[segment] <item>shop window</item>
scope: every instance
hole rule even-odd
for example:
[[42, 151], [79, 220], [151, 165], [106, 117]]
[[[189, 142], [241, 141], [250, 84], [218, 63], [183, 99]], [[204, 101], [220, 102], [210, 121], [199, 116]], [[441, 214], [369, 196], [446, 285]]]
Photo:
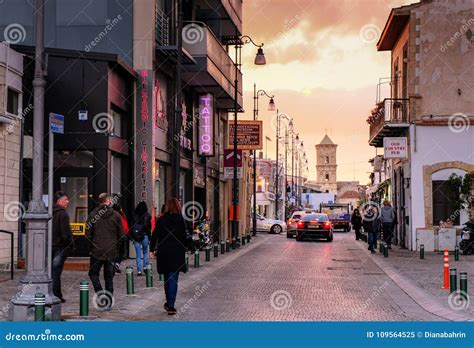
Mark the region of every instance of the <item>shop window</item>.
[[14, 115], [19, 115], [18, 111], [19, 105], [19, 93], [9, 88], [8, 87], [7, 94], [7, 112]]
[[111, 186], [112, 194], [120, 194], [121, 192], [121, 158], [117, 156], [113, 155], [112, 154], [111, 169], [111, 174], [110, 172], [111, 178]]
[[460, 212], [456, 205], [456, 200], [455, 198], [458, 193], [453, 190], [445, 181], [432, 181], [433, 195], [433, 225], [438, 226], [441, 221], [446, 222], [449, 218], [453, 223], [453, 225], [460, 225]]
[[113, 109], [111, 113], [113, 121], [113, 126], [112, 133], [113, 135], [118, 137], [122, 137], [122, 115], [118, 112], [114, 110]]

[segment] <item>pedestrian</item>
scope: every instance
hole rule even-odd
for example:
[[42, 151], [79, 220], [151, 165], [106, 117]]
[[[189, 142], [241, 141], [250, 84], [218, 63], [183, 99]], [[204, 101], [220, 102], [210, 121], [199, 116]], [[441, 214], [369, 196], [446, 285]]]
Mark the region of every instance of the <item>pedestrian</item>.
[[380, 214], [380, 219], [382, 224], [383, 238], [384, 242], [386, 243], [388, 248], [391, 249], [391, 244], [393, 233], [395, 217], [395, 213], [389, 201], [385, 200], [382, 208]]
[[351, 219], [351, 223], [355, 233], [356, 240], [362, 239], [361, 238], [361, 237], [362, 217], [358, 208], [354, 209]]
[[142, 276], [144, 267], [146, 267], [149, 263], [148, 254], [148, 250], [149, 242], [151, 235], [151, 216], [148, 211], [148, 207], [144, 201], [140, 201], [137, 205], [135, 209], [135, 222], [131, 230], [131, 237], [135, 248], [136, 254], [137, 275]]
[[[124, 233], [120, 216], [112, 207], [112, 199], [110, 195], [106, 193], [101, 193], [98, 198], [99, 202], [99, 206], [93, 210], [88, 219], [86, 227], [87, 229], [87, 238], [90, 243], [90, 265], [89, 276], [96, 293], [102, 295], [112, 296], [113, 292], [114, 262], [118, 256], [119, 241]], [[104, 270], [105, 292], [103, 290], [99, 277], [103, 265]]]
[[53, 294], [60, 299], [63, 304], [65, 300], [62, 293], [61, 284], [61, 277], [68, 252], [74, 248], [74, 244], [70, 226], [70, 222], [69, 215], [66, 210], [69, 204], [69, 200], [68, 196], [65, 192], [59, 191], [55, 193], [54, 198], [52, 224], [52, 263], [51, 268], [52, 286]]
[[372, 254], [376, 253], [376, 244], [378, 235], [380, 231], [381, 224], [381, 220], [379, 214], [378, 208], [377, 207], [373, 207], [372, 221], [371, 224], [370, 232], [368, 235], [369, 250], [370, 250]]
[[158, 274], [164, 274], [166, 302], [163, 308], [171, 315], [175, 315], [177, 312], [175, 308], [175, 304], [178, 288], [178, 284], [179, 272], [186, 272], [185, 262], [186, 242], [186, 224], [181, 212], [181, 206], [179, 202], [176, 198], [169, 198], [166, 203], [163, 215], [157, 220], [155, 230], [153, 231], [152, 240], [150, 246], [150, 254], [156, 251], [157, 266]]
[[112, 205], [114, 210], [119, 213], [121, 220], [122, 226], [124, 233], [121, 237], [119, 241], [118, 251], [118, 255], [114, 263], [114, 268], [115, 272], [120, 274], [121, 272], [120, 266], [125, 257], [126, 249], [126, 243], [128, 239], [129, 229], [128, 221], [124, 212], [122, 208], [117, 202]]

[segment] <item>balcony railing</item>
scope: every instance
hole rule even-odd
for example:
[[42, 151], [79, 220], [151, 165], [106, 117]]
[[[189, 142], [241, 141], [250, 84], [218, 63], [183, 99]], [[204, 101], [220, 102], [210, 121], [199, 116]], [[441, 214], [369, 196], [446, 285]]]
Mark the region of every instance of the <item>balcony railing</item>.
[[160, 46], [169, 46], [170, 42], [169, 27], [169, 17], [159, 8], [157, 3], [155, 10], [155, 24], [156, 32], [155, 36], [157, 44]]
[[369, 144], [373, 146], [382, 146], [383, 142], [383, 137], [388, 136], [399, 136], [409, 125], [409, 99], [403, 99], [386, 98], [382, 102], [378, 103], [367, 120], [370, 126]]

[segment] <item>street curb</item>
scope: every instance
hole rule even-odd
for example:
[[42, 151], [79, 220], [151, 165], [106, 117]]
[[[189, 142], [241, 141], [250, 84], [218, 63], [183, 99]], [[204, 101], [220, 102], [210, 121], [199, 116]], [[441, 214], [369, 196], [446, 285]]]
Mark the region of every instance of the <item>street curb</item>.
[[[421, 307], [428, 312], [441, 318], [451, 321], [474, 321], [474, 316], [467, 314], [457, 312], [448, 307], [442, 305], [430, 294], [415, 284], [411, 281], [406, 279], [386, 261], [377, 257], [369, 257], [387, 276], [411, 298]], [[365, 248], [359, 243], [356, 244], [365, 251]]]

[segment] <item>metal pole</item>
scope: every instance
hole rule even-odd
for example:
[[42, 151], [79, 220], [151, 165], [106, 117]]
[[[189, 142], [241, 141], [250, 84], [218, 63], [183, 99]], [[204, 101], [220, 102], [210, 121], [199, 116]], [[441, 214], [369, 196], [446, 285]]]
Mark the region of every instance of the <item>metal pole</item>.
[[292, 162], [291, 179], [291, 183], [292, 181], [291, 188], [291, 193], [293, 197], [294, 195], [294, 142], [295, 142], [294, 138], [294, 134], [292, 132], [292, 150], [291, 148], [292, 156]]
[[[252, 229], [252, 235], [255, 236], [257, 235], [256, 228], [257, 223], [256, 222], [256, 214], [257, 202], [256, 198], [257, 188], [257, 182], [256, 173], [257, 167], [256, 154], [256, 150], [253, 150], [253, 208]], [[257, 105], [258, 101], [258, 96], [256, 92], [256, 85], [254, 82], [254, 121], [258, 120], [257, 119], [258, 109]]]
[[26, 240], [27, 246], [26, 258], [27, 270], [26, 274], [20, 281], [22, 288], [19, 296], [15, 293], [10, 309], [9, 320], [18, 321], [27, 321], [29, 310], [35, 304], [35, 293], [45, 294], [45, 303], [51, 310], [51, 320], [58, 321], [61, 317], [61, 311], [60, 300], [52, 294], [52, 284], [48, 272], [48, 248], [49, 248], [47, 235], [48, 227], [48, 220], [51, 218], [42, 200], [43, 188], [44, 114], [44, 94], [46, 82], [44, 76], [44, 0], [36, 0], [35, 39], [35, 69], [33, 83], [34, 109], [33, 118], [33, 162], [32, 199], [28, 206], [28, 210], [24, 218], [27, 225], [27, 236]]
[[233, 151], [234, 154], [233, 159], [233, 176], [232, 199], [233, 204], [232, 208], [233, 210], [232, 229], [232, 237], [236, 238], [238, 234], [237, 207], [239, 203], [238, 191], [237, 164], [237, 149], [238, 145], [237, 140], [238, 110], [238, 100], [237, 102], [238, 94], [238, 75], [239, 57], [238, 52], [240, 47], [237, 43], [235, 46], [235, 54], [236, 54], [234, 66], [235, 68], [235, 76], [234, 85], [235, 89], [234, 98], [234, 128]]
[[288, 134], [288, 124], [287, 127], [285, 131], [285, 173], [285, 181], [284, 179], [285, 187], [285, 207], [284, 212], [285, 210], [285, 217], [284, 215], [285, 221], [288, 214], [287, 209], [287, 200], [288, 196], [287, 193], [287, 189], [288, 177], [287, 179], [288, 173]]
[[[49, 131], [49, 137], [48, 160], [48, 213], [52, 218], [53, 210], [53, 177], [54, 155], [54, 133], [51, 131]], [[52, 255], [52, 219], [48, 221], [48, 259], [47, 257], [48, 262], [47, 267], [48, 265], [48, 277], [52, 278], [51, 277]]]
[[277, 111], [277, 117], [276, 138], [276, 154], [275, 185], [275, 219], [279, 220], [278, 219], [278, 207], [279, 199], [278, 195], [279, 173], [279, 136], [280, 118], [278, 108]]

